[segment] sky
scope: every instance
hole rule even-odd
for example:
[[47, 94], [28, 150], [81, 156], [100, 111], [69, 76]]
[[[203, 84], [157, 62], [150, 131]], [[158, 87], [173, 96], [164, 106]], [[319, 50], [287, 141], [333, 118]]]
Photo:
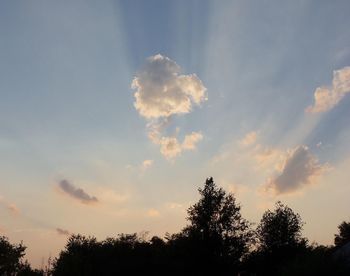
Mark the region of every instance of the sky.
[[199, 199], [198, 189], [209, 175], [228, 192], [232, 192], [241, 204], [243, 216], [255, 224], [259, 223], [262, 213], [280, 200], [299, 213], [305, 222], [303, 234], [312, 242], [332, 244], [339, 223], [350, 220], [350, 124], [350, 32], [349, 1], [220, 1], [192, 0], [72, 1], [20, 1], [3, 0], [0, 5], [0, 233], [16, 243], [22, 241], [28, 247], [26, 256], [35, 267], [40, 267], [63, 248], [69, 235], [75, 233], [96, 236], [99, 240], [122, 233], [147, 232], [151, 235], [179, 232], [186, 224], [186, 209]]

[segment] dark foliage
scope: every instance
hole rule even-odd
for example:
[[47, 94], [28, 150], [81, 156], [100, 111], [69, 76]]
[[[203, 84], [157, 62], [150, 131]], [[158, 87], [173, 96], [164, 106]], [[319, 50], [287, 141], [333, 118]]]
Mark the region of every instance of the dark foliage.
[[257, 228], [256, 232], [258, 243], [257, 250], [251, 254], [247, 263], [250, 270], [254, 271], [259, 275], [283, 275], [281, 271], [289, 262], [293, 261], [298, 256], [305, 254], [307, 249], [307, 241], [301, 234], [303, 223], [299, 214], [294, 213], [292, 209], [278, 201], [275, 206], [275, 211], [267, 210], [264, 214]]
[[21, 259], [25, 254], [25, 246], [22, 245], [24, 244], [11, 244], [6, 237], [0, 237], [0, 275], [12, 275], [17, 272], [19, 271], [21, 264]]
[[306, 246], [307, 240], [303, 238], [301, 233], [302, 229], [304, 223], [303, 223], [299, 214], [294, 213], [292, 209], [278, 201], [275, 206], [275, 210], [273, 211], [268, 210], [264, 213], [260, 223], [257, 228], [257, 235], [259, 242], [260, 250], [266, 252], [272, 252], [277, 251], [281, 249], [291, 249]]
[[28, 262], [23, 262], [22, 259], [24, 257], [26, 248], [22, 243], [18, 244], [11, 244], [6, 237], [0, 236], [0, 275], [8, 276], [11, 275], [20, 275], [24, 276], [27, 275], [29, 276], [42, 275], [42, 272], [38, 270], [32, 270]]
[[240, 264], [242, 258], [248, 251], [252, 236], [249, 223], [241, 217], [240, 208], [232, 194], [228, 194], [221, 188], [217, 187], [212, 178], [208, 178], [205, 183], [204, 188], [199, 190], [201, 197], [198, 202], [188, 209], [188, 221], [191, 223], [184, 229], [180, 235], [173, 237], [173, 244], [180, 241], [182, 244], [187, 243], [186, 251], [191, 255], [189, 266], [197, 270], [202, 269], [206, 271], [212, 267], [216, 267], [220, 272], [225, 273], [231, 271], [238, 271]]
[[74, 235], [70, 237], [64, 250], [60, 254], [59, 258], [54, 262], [53, 269], [53, 275], [125, 275], [126, 273], [134, 275], [155, 273], [154, 269], [158, 268], [157, 263], [162, 252], [163, 240], [157, 237], [153, 237], [149, 242], [142, 239], [135, 234], [122, 234], [115, 238], [107, 238], [106, 240], [99, 242], [94, 237], [86, 237], [79, 235]]
[[350, 222], [346, 222], [344, 221], [338, 226], [339, 232], [339, 233], [335, 235], [335, 237], [334, 244], [338, 247], [340, 247], [350, 242]]

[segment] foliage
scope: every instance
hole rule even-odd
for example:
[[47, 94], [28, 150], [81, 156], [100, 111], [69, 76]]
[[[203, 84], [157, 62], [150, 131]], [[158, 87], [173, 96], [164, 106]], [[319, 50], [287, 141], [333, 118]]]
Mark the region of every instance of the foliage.
[[339, 233], [335, 235], [334, 244], [338, 247], [340, 247], [350, 242], [350, 222], [346, 222], [344, 221], [338, 226], [339, 232]]
[[18, 244], [11, 244], [6, 237], [0, 235], [0, 275], [15, 275], [22, 276], [29, 275], [27, 276], [43, 275], [41, 271], [32, 269], [27, 261], [23, 262], [22, 259], [24, 257], [26, 248], [22, 243]]
[[303, 238], [301, 234], [303, 223], [299, 214], [294, 213], [292, 209], [278, 201], [275, 206], [275, 210], [273, 211], [268, 210], [264, 213], [260, 223], [257, 228], [257, 235], [260, 243], [260, 247], [262, 251], [269, 252], [280, 249], [285, 248], [289, 249], [294, 248], [301, 246], [306, 246], [307, 240]]
[[198, 257], [194, 261], [198, 263], [203, 267], [204, 263], [210, 266], [216, 266], [224, 270], [231, 269], [237, 269], [243, 256], [248, 252], [249, 247], [252, 237], [252, 233], [249, 222], [243, 218], [240, 212], [241, 206], [237, 204], [233, 194], [227, 194], [223, 189], [216, 186], [213, 178], [207, 178], [203, 189], [199, 188], [200, 197], [199, 201], [188, 209], [188, 221], [191, 223], [183, 230], [182, 239], [187, 238], [188, 246], [192, 255], [192, 259]]
[[21, 266], [21, 260], [25, 253], [24, 253], [26, 248], [22, 243], [20, 244], [11, 244], [8, 240], [7, 238], [2, 236], [1, 238], [0, 236], [0, 275], [12, 275], [17, 272], [18, 272]]
[[136, 275], [150, 271], [154, 272], [158, 267], [156, 263], [162, 255], [161, 252], [163, 244], [163, 240], [157, 237], [153, 237], [149, 242], [135, 234], [121, 234], [116, 238], [109, 238], [99, 242], [93, 237], [86, 237], [79, 235], [71, 235], [65, 248], [54, 262], [53, 267], [53, 275], [116, 275], [120, 274], [123, 275], [127, 274]]

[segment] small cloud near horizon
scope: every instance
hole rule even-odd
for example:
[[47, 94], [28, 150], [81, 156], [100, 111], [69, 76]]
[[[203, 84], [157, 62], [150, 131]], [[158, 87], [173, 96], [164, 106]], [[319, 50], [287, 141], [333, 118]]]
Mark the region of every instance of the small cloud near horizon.
[[61, 190], [61, 191], [70, 196], [70, 197], [79, 201], [82, 203], [87, 204], [91, 204], [96, 203], [99, 201], [98, 200], [95, 196], [91, 196], [84, 191], [83, 189], [76, 187], [71, 183], [68, 181], [64, 179], [60, 181], [58, 185]]
[[16, 204], [8, 202], [4, 197], [0, 196], [0, 205], [1, 205], [5, 208], [6, 208], [9, 213], [10, 211], [10, 214], [14, 215], [18, 215], [20, 214], [20, 210], [17, 206]]
[[70, 235], [70, 232], [67, 230], [60, 228], [56, 228], [56, 231], [58, 235], [62, 235], [66, 236]]

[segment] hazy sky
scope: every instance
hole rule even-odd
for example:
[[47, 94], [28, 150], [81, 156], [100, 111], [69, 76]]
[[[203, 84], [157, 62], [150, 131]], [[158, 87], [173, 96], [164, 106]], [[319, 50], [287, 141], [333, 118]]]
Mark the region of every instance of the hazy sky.
[[299, 212], [306, 223], [304, 233], [310, 240], [330, 245], [341, 221], [350, 219], [350, 95], [350, 1], [234, 1], [166, 1], [160, 0], [86, 1], [18, 1], [6, 0], [0, 3], [0, 232], [14, 242], [22, 241], [28, 246], [27, 257], [36, 267], [62, 249], [70, 232], [93, 235], [101, 239], [121, 233], [148, 231], [163, 236], [166, 232], [175, 233], [185, 225], [186, 209], [198, 199], [198, 189], [208, 176], [213, 176], [218, 185], [235, 194], [246, 219], [258, 223], [264, 211], [280, 200]]

